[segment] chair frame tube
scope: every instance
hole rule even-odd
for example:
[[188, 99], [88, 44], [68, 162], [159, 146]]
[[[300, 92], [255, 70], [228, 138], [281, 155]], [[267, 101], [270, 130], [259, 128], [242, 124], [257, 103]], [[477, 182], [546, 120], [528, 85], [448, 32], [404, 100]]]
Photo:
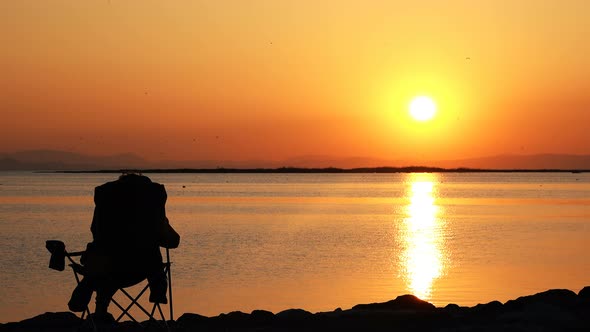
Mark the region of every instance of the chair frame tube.
[[[164, 326], [169, 331], [169, 326], [159, 303], [154, 303], [151, 315], [138, 301], [149, 287], [149, 282], [134, 299], [124, 288], [117, 289], [122, 292], [131, 302], [126, 308], [120, 305], [115, 299], [111, 298], [111, 302], [117, 306], [122, 312], [115, 321], [119, 322], [123, 316], [129, 317], [134, 323], [139, 323], [128, 311], [135, 305], [145, 314], [148, 316], [150, 321], [153, 320], [159, 323], [154, 317], [154, 314], [157, 307]], [[173, 309], [172, 284], [171, 265], [169, 249], [166, 247], [166, 261], [164, 264], [165, 272], [168, 278], [168, 290], [169, 300], [170, 320], [174, 320]], [[74, 252], [68, 253], [70, 252], [65, 251], [65, 256], [70, 262], [69, 266], [72, 268], [77, 284], [81, 282], [79, 274], [75, 267], [81, 265], [71, 258], [73, 257], [84, 255], [84, 251]], [[81, 319], [85, 319], [85, 316], [91, 317], [89, 308], [87, 306], [81, 315]], [[91, 322], [94, 330], [97, 329], [93, 322]]]

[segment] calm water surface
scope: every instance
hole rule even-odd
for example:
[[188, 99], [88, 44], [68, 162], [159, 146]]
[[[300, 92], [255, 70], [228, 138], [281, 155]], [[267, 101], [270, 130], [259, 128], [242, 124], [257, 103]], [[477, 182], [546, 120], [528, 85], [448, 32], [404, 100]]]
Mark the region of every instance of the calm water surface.
[[[172, 252], [176, 316], [188, 311], [209, 316], [236, 310], [248, 312], [254, 309], [264, 309], [276, 312], [289, 308], [303, 308], [312, 312], [351, 308], [355, 304], [389, 300], [399, 295], [411, 293], [440, 306], [452, 303], [471, 305], [497, 300], [502, 301], [551, 288], [567, 288], [577, 291], [590, 282], [590, 174], [550, 173], [420, 174], [152, 174], [152, 179], [165, 185], [169, 195], [167, 209], [169, 218], [182, 237], [180, 247]], [[59, 272], [47, 269], [49, 255], [44, 246], [46, 239], [62, 239], [69, 250], [82, 250], [91, 239], [89, 228], [93, 211], [93, 188], [114, 179], [117, 175], [93, 174], [41, 174], [21, 173], [0, 173], [0, 244], [2, 248], [0, 278], [0, 322], [16, 321], [48, 311], [67, 311], [67, 302], [75, 282], [70, 271]]]

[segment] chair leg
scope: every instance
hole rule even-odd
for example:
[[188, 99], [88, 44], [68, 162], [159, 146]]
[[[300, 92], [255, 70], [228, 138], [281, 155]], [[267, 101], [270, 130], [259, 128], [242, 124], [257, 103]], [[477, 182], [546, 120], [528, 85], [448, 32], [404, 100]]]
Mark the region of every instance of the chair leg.
[[[151, 313], [149, 316], [149, 320], [148, 324], [150, 324], [154, 323], [161, 327], [165, 327], [166, 331], [170, 331], [170, 328], [165, 317], [164, 318], [163, 312], [159, 303], [154, 303], [152, 308]], [[158, 309], [160, 315], [162, 320], [161, 322], [159, 321], [154, 317], [156, 308]]]
[[172, 287], [171, 266], [169, 248], [166, 248], [166, 261], [167, 259], [166, 266], [166, 272], [168, 276], [168, 286], [169, 300], [170, 320], [174, 321], [173, 308]]
[[[87, 325], [88, 323], [93, 332], [98, 332], [98, 328], [94, 321], [93, 317], [92, 317], [88, 308], [88, 307], [82, 312], [81, 316], [82, 324], [86, 323]], [[79, 331], [81, 330], [83, 325], [79, 327], [78, 330]], [[87, 319], [85, 320], [84, 318], [86, 317]]]
[[166, 319], [164, 316], [163, 312], [159, 303], [157, 304], [156, 304], [161, 318], [164, 323], [166, 323], [167, 320]]
[[131, 315], [127, 312], [135, 305], [141, 310], [148, 316], [150, 316], [150, 315], [146, 309], [138, 302], [139, 299], [147, 289], [149, 287], [147, 286], [134, 298], [126, 291], [122, 288], [120, 290], [123, 294], [127, 296], [131, 302], [126, 309], [122, 310], [125, 311], [118, 317], [117, 322], [125, 313], [128, 317], [129, 316]]
[[158, 309], [160, 314], [160, 316], [165, 327], [167, 331], [170, 331], [170, 329], [166, 319], [164, 316], [163, 312], [159, 303], [156, 303]]
[[155, 303], [152, 308], [152, 310], [149, 316], [150, 320], [155, 320], [154, 316], [155, 310], [158, 305], [159, 304]]
[[[86, 307], [86, 308], [82, 313], [80, 318], [83, 320], [86, 317], [90, 318], [90, 311], [88, 307]], [[78, 284], [81, 282], [78, 274], [74, 268], [73, 271], [74, 275], [77, 283]], [[73, 263], [75, 263], [68, 254], [67, 258]]]
[[89, 308], [87, 307], [82, 313], [80, 318], [81, 318], [83, 321], [85, 317], [90, 318], [91, 316], [91, 314]]
[[138, 323], [136, 319], [128, 313], [129, 307], [126, 309], [122, 307], [119, 303], [114, 300], [111, 301], [123, 312], [117, 317], [116, 322], [119, 322], [124, 315], [128, 316], [133, 322]]

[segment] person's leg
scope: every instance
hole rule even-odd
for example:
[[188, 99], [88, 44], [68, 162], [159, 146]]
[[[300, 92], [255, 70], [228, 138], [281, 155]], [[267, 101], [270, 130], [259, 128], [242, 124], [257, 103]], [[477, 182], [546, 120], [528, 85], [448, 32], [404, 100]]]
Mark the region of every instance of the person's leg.
[[97, 288], [96, 304], [95, 315], [98, 317], [106, 316], [108, 313], [108, 307], [110, 303], [113, 296], [117, 290], [117, 288], [106, 286]]
[[94, 283], [92, 280], [92, 278], [84, 277], [78, 284], [72, 293], [71, 298], [68, 303], [69, 309], [74, 312], [81, 312], [87, 309], [89, 303], [93, 292], [95, 290]]
[[167, 304], [167, 299], [166, 295], [167, 289], [167, 284], [168, 284], [166, 275], [163, 269], [158, 270], [148, 274], [148, 279], [150, 291], [149, 301], [153, 303], [158, 303]]

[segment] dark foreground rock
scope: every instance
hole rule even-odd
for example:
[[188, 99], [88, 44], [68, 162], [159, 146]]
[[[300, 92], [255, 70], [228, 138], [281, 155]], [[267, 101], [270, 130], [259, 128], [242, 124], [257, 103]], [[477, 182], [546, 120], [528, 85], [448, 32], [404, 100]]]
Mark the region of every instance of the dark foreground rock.
[[[214, 317], [210, 317], [189, 313], [183, 315], [174, 322], [169, 322], [170, 331], [416, 331], [590, 331], [590, 288], [586, 287], [577, 294], [569, 290], [549, 290], [538, 294], [520, 297], [503, 303], [496, 301], [471, 307], [463, 307], [453, 304], [438, 308], [411, 295], [404, 295], [383, 303], [359, 304], [348, 310], [337, 309], [330, 312], [311, 313], [302, 309], [290, 309], [274, 314], [268, 311], [256, 310], [251, 313], [232, 312]], [[86, 323], [71, 313], [46, 313], [41, 315], [15, 323], [0, 324], [0, 331], [91, 331]], [[124, 322], [100, 326], [99, 330], [128, 332], [166, 330], [156, 323], [144, 322], [140, 325], [130, 322]]]

